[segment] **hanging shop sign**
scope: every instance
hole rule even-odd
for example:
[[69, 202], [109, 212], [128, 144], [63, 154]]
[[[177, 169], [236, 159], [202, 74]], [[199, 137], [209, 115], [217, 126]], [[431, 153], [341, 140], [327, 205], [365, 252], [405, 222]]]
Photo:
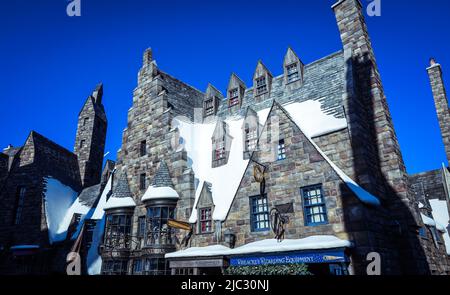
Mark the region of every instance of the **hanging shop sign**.
[[234, 257], [230, 258], [230, 266], [252, 266], [259, 265], [282, 264], [299, 264], [303, 263], [307, 264], [316, 263], [337, 263], [348, 262], [348, 259], [343, 250], [330, 250], [326, 251], [303, 252], [284, 254], [268, 255], [252, 256], [238, 257]]

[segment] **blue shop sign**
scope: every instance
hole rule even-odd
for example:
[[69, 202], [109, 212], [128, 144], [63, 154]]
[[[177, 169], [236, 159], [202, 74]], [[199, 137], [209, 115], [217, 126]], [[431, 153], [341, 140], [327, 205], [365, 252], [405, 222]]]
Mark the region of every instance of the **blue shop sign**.
[[230, 258], [230, 266], [253, 266], [257, 265], [280, 264], [299, 264], [306, 263], [304, 264], [317, 263], [337, 263], [348, 262], [348, 259], [343, 250], [331, 250], [327, 251], [303, 252], [270, 255], [249, 256], [233, 257]]

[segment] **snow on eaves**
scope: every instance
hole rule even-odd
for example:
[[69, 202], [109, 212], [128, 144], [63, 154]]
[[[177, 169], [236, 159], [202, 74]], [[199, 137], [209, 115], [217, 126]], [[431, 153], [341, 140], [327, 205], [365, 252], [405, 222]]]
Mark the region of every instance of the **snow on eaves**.
[[178, 199], [179, 197], [178, 193], [172, 188], [170, 187], [159, 187], [149, 186], [145, 193], [144, 194], [141, 200], [146, 201], [152, 199], [158, 199], [165, 198]]
[[103, 209], [106, 210], [114, 209], [116, 208], [120, 208], [135, 207], [136, 205], [135, 201], [130, 197], [122, 198], [118, 198], [110, 197], [105, 206]]
[[216, 245], [204, 247], [195, 247], [166, 254], [164, 258], [194, 257], [217, 256], [227, 256], [247, 254], [258, 253], [287, 252], [291, 251], [314, 250], [324, 249], [345, 248], [352, 247], [352, 243], [347, 240], [343, 240], [331, 235], [317, 235], [299, 239], [285, 239], [280, 242], [275, 239], [267, 239], [254, 242], [232, 249], [221, 245]]

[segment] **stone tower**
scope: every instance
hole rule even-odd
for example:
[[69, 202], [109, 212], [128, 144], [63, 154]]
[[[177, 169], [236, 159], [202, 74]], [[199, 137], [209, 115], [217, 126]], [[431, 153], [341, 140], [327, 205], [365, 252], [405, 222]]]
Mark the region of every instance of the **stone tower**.
[[437, 63], [434, 59], [430, 59], [430, 66], [427, 70], [429, 77], [431, 85], [434, 100], [437, 114], [441, 131], [442, 138], [444, 143], [447, 159], [450, 163], [450, 113], [448, 105], [448, 100], [443, 80], [442, 73], [441, 65]]
[[102, 102], [103, 90], [103, 85], [99, 84], [88, 98], [79, 114], [77, 131], [74, 152], [77, 155], [78, 159], [81, 180], [83, 187], [87, 187], [100, 183], [102, 168], [105, 144], [107, 128], [107, 119]]
[[[425, 258], [420, 248], [420, 241], [417, 237], [417, 229], [420, 222], [419, 212], [408, 183], [408, 178], [381, 80], [377, 64], [363, 13], [363, 8], [359, 0], [341, 0], [331, 7], [335, 14], [344, 50], [344, 55], [346, 62], [348, 83], [344, 100], [344, 105], [348, 114], [349, 126], [352, 142], [352, 149], [355, 173], [358, 182], [366, 189], [376, 195], [381, 197], [383, 205], [390, 210], [393, 222], [398, 223], [400, 235], [394, 231], [390, 233], [397, 244], [403, 273], [418, 273], [423, 268], [421, 263], [425, 263]], [[383, 260], [390, 262], [395, 260], [391, 253], [387, 253]]]

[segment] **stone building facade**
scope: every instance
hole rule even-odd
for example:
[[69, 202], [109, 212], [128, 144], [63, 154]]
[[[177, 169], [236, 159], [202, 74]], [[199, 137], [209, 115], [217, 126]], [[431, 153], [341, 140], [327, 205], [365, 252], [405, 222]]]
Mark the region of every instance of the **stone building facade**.
[[[22, 148], [7, 148], [0, 156], [0, 186], [3, 181], [0, 235], [2, 249], [0, 270], [7, 273], [18, 259], [28, 265], [42, 265], [45, 269], [28, 269], [23, 272], [46, 272], [64, 269], [65, 254], [75, 251], [81, 255], [83, 274], [219, 274], [251, 265], [270, 266], [305, 263], [313, 274], [367, 274], [368, 258], [375, 253], [382, 261], [376, 274], [450, 274], [450, 239], [448, 235], [450, 188], [450, 173], [447, 167], [414, 175], [407, 174], [386, 99], [360, 2], [356, 0], [341, 0], [333, 5], [343, 49], [307, 64], [290, 47], [280, 62], [284, 68], [280, 75], [274, 75], [261, 60], [257, 62], [251, 85], [247, 86], [236, 74], [232, 72], [225, 94], [209, 83], [205, 93], [167, 74], [158, 67], [150, 49], [145, 51], [126, 126], [122, 134], [122, 145], [117, 154], [117, 163], [107, 162], [102, 172], [102, 165], [107, 122], [102, 102], [102, 86], [96, 88], [80, 112], [74, 153], [67, 151], [33, 131]], [[450, 134], [448, 127], [449, 109], [440, 65], [433, 60], [428, 71], [443, 139], [449, 158]], [[67, 196], [67, 204], [54, 205], [65, 213], [57, 219], [58, 229], [52, 229], [52, 192], [56, 189]], [[25, 223], [13, 224], [21, 207], [30, 219]], [[23, 183], [33, 184], [23, 191]]]
[[[290, 221], [284, 224], [283, 240], [279, 245], [294, 244], [288, 255], [301, 255], [305, 240], [331, 238], [340, 240], [327, 248], [320, 241], [310, 249], [339, 250], [345, 260], [328, 265], [340, 273], [366, 274], [367, 254], [374, 252], [381, 254], [381, 274], [449, 274], [448, 255], [442, 241], [448, 233], [434, 221], [434, 211], [417, 190], [417, 182], [424, 182], [443, 192], [445, 182], [436, 175], [409, 176], [406, 171], [384, 92], [360, 3], [356, 0], [343, 0], [333, 5], [343, 46], [342, 50], [306, 65], [290, 47], [283, 61], [283, 74], [275, 77], [261, 60], [256, 64], [252, 87], [248, 86], [233, 72], [224, 96], [210, 84], [204, 93], [172, 77], [158, 68], [149, 49], [145, 53], [123, 137], [122, 147], [118, 153], [118, 170], [126, 172], [131, 196], [136, 204], [132, 213], [128, 213], [133, 220], [129, 236], [139, 241], [128, 248], [121, 258], [126, 261], [116, 273], [147, 274], [218, 273], [240, 259], [258, 258], [262, 250], [246, 251], [256, 245], [269, 245], [273, 239], [272, 222], [280, 216]], [[439, 67], [429, 70], [440, 121], [444, 121], [448, 112]], [[114, 273], [113, 250], [103, 252], [104, 273]], [[175, 221], [189, 223], [191, 230], [171, 227], [169, 213], [162, 213], [165, 207], [170, 212], [175, 207]], [[177, 236], [168, 244], [155, 243], [147, 236], [155, 234], [155, 227], [162, 236]], [[164, 187], [154, 186], [161, 169], [169, 180]], [[311, 264], [311, 268], [318, 273], [328, 272], [323, 266]], [[448, 192], [439, 199], [448, 212]], [[255, 171], [262, 171], [264, 186], [256, 180]], [[282, 251], [265, 248], [264, 253], [287, 254]], [[155, 224], [155, 210], [159, 210], [159, 222]], [[445, 121], [442, 125], [445, 142]]]
[[[106, 134], [106, 118], [101, 101], [102, 93], [102, 86], [98, 86], [88, 98], [80, 114], [79, 118], [75, 152], [69, 151], [34, 131], [30, 133], [23, 146], [17, 148], [10, 146], [0, 153], [0, 243], [1, 247], [0, 262], [0, 273], [12, 274], [65, 272], [66, 256], [73, 244], [74, 234], [81, 215], [77, 210], [69, 210], [76, 199], [85, 204], [87, 208], [96, 206], [96, 200], [103, 189], [100, 180]], [[79, 150], [80, 142], [83, 142], [83, 150]], [[87, 177], [86, 168], [91, 172]], [[90, 192], [94, 187], [97, 193]]]

